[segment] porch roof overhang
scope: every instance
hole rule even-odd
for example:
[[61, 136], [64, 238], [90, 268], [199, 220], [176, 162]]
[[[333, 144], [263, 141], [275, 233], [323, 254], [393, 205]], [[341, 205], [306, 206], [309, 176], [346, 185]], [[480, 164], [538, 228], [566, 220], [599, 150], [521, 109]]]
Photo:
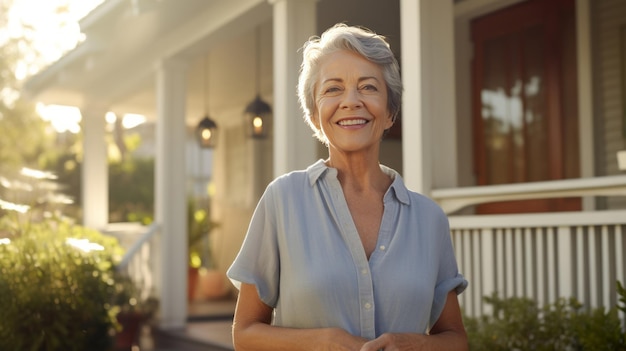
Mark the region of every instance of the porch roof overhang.
[[45, 103], [63, 104], [81, 107], [91, 103], [108, 106], [117, 110], [144, 114], [149, 118], [154, 115], [155, 106], [154, 87], [154, 73], [156, 65], [161, 61], [170, 59], [187, 61], [208, 52], [213, 45], [248, 31], [271, 18], [273, 8], [264, 0], [240, 0], [222, 1], [188, 0], [183, 2], [171, 0], [153, 1], [107, 0], [80, 21], [81, 30], [86, 36], [85, 41], [54, 63], [26, 81], [23, 92], [29, 97]]

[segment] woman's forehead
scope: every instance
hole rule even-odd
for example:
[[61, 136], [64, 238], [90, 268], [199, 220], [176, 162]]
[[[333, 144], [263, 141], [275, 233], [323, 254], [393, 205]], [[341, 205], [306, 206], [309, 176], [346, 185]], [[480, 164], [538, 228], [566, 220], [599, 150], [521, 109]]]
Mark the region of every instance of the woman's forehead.
[[329, 54], [320, 61], [318, 82], [323, 82], [329, 80], [344, 80], [347, 78], [353, 78], [360, 79], [365, 78], [382, 79], [382, 70], [380, 66], [361, 55], [347, 50], [341, 50]]

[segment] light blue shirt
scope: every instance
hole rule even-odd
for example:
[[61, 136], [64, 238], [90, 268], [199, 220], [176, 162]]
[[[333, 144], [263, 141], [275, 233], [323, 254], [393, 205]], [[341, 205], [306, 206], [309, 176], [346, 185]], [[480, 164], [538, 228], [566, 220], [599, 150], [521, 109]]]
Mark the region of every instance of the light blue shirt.
[[304, 171], [298, 171], [279, 177], [268, 186], [255, 211], [241, 249], [227, 274], [237, 287], [243, 282], [255, 285], [262, 301], [274, 308], [273, 325], [298, 328], [340, 327], [355, 335], [373, 339], [386, 332], [403, 332], [424, 333], [437, 321], [450, 291], [462, 292], [468, 283], [458, 271], [450, 236], [447, 217], [433, 201], [407, 189], [398, 173], [384, 166], [380, 168], [394, 180], [384, 197], [384, 210], [376, 248], [368, 260], [339, 183], [336, 169], [327, 167], [321, 159]]

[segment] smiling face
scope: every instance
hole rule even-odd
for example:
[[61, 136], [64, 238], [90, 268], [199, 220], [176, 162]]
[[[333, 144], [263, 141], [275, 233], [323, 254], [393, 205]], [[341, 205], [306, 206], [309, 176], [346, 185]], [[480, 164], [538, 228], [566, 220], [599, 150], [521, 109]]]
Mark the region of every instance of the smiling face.
[[319, 74], [315, 87], [315, 111], [313, 111], [312, 120], [317, 129], [321, 130], [326, 137], [331, 151], [336, 150], [344, 152], [377, 151], [384, 131], [392, 126], [393, 122], [387, 105], [387, 87], [380, 67], [357, 54], [346, 50], [342, 50], [328, 55], [320, 64]]

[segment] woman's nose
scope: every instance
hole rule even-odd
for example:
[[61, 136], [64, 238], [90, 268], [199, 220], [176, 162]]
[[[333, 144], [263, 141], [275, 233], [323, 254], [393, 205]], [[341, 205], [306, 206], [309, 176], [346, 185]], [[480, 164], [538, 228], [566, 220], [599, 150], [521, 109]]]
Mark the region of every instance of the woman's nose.
[[346, 89], [345, 91], [344, 98], [342, 99], [340, 107], [343, 108], [355, 108], [360, 107], [362, 106], [362, 102], [360, 98], [360, 95], [357, 89]]

